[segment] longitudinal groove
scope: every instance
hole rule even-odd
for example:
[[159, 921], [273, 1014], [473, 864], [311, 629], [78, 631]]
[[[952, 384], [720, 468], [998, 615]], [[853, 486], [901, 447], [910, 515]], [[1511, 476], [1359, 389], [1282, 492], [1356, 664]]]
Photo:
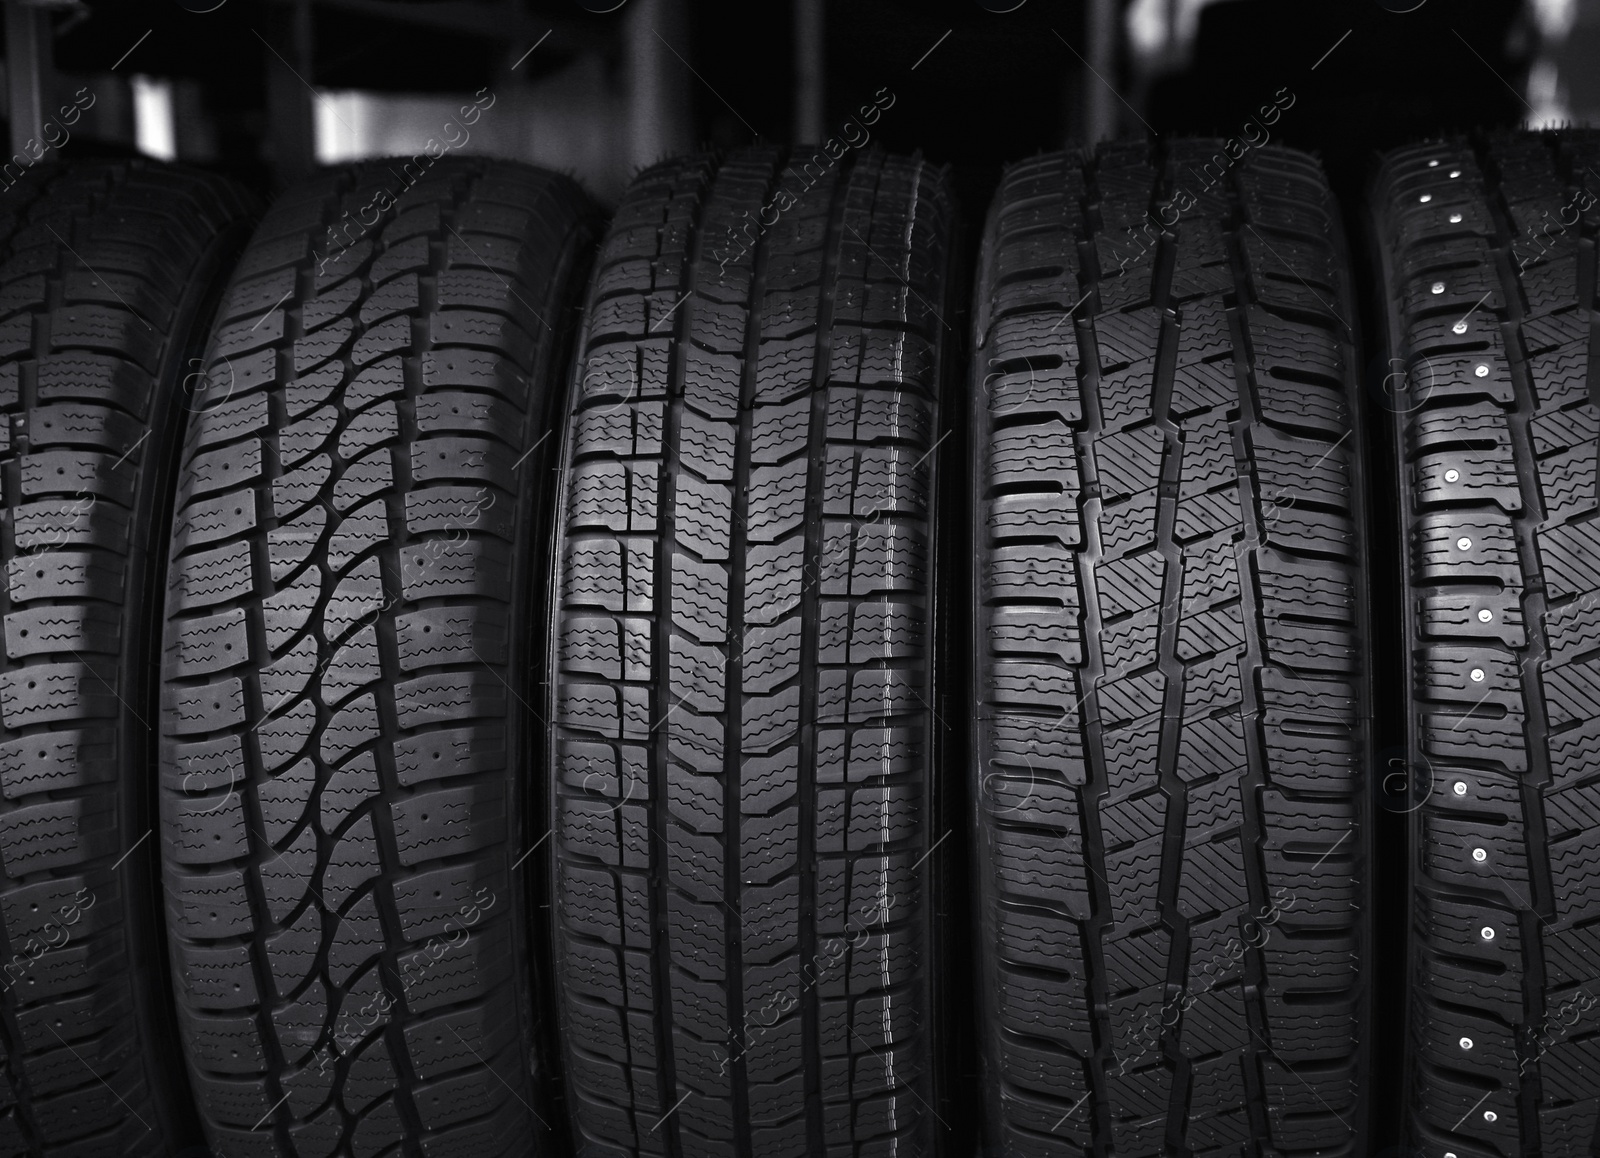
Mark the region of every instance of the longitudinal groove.
[[[666, 835], [670, 806], [668, 731], [662, 725], [678, 705], [671, 701], [671, 652], [665, 646], [655, 648], [650, 699], [655, 741], [650, 747], [650, 799], [649, 864], [650, 928], [668, 928], [671, 879], [662, 868], [671, 854]], [[656, 987], [654, 1020], [658, 1096], [653, 1108], [647, 1101], [639, 1108], [656, 1113], [656, 1120], [648, 1125], [648, 1132], [661, 1134], [666, 1158], [681, 1158], [684, 1154], [679, 1118], [672, 1111], [679, 1101], [672, 1018], [670, 953], [655, 954], [651, 969]], [[689, 336], [692, 332], [697, 268], [705, 246], [698, 195], [684, 225], [683, 257], [675, 290], [683, 291], [672, 326], [678, 348], [671, 362], [667, 389], [669, 397], [683, 397]], [[675, 537], [677, 461], [668, 456], [662, 465], [660, 493], [660, 544], [656, 556], [655, 609], [662, 624], [671, 623], [673, 594], [672, 557], [663, 547]], [[666, 406], [661, 419], [661, 447], [678, 450], [680, 436], [678, 408]], [[705, 176], [688, 167], [691, 179]], [[642, 1121], [633, 1123], [643, 1139]], [[642, 385], [644, 369], [635, 370]]]
[[[1473, 150], [1484, 180], [1496, 242], [1495, 271], [1506, 290], [1499, 321], [1515, 403], [1504, 419], [1510, 435], [1511, 466], [1521, 491], [1523, 514], [1512, 523], [1523, 568], [1522, 616], [1526, 638], [1516, 677], [1525, 706], [1526, 773], [1521, 777], [1520, 794], [1526, 833], [1545, 832], [1543, 800], [1550, 783], [1546, 715], [1540, 680], [1549, 658], [1543, 628], [1546, 613], [1544, 583], [1533, 565], [1538, 556], [1533, 529], [1545, 522], [1546, 514], [1538, 483], [1538, 467], [1530, 442], [1530, 423], [1539, 411], [1521, 341], [1525, 302], [1511, 262], [1510, 245], [1516, 228], [1497, 172], [1480, 141]], [[1533, 1025], [1544, 1022], [1546, 982], [1538, 927], [1555, 915], [1548, 860], [1534, 847], [1527, 848], [1528, 877], [1525, 894], [1515, 897], [1527, 910], [1518, 916], [1524, 953], [1522, 985], [1526, 1019]], [[1537, 1109], [1542, 1099], [1542, 1060], [1521, 1041], [1519, 1107], [1520, 1149], [1529, 1158], [1542, 1158]]]
[[[1275, 912], [1260, 859], [1263, 827], [1258, 800], [1266, 785], [1265, 758], [1261, 736], [1254, 727], [1247, 726], [1243, 736], [1248, 769], [1241, 781], [1245, 830], [1249, 836], [1243, 868], [1250, 915], [1244, 922], [1243, 970], [1246, 984], [1254, 992], [1264, 992], [1268, 983], [1267, 966], [1253, 936], [1260, 928], [1255, 915]], [[1251, 452], [1247, 430], [1260, 421], [1254, 395], [1243, 301], [1236, 300], [1227, 317], [1234, 348], [1232, 369], [1239, 421], [1231, 439], [1231, 449], [1239, 468], [1240, 520], [1245, 542], [1266, 543], [1265, 521], [1277, 512], [1278, 496], [1262, 496], [1250, 466]], [[1244, 1087], [1249, 1101], [1251, 1129], [1265, 1135], [1269, 1128], [1267, 1100], [1260, 1075], [1271, 1050], [1265, 1011], [1253, 1001], [1244, 1011], [1248, 1040], [1245, 1045]], [[1254, 577], [1244, 560], [1240, 559], [1239, 601], [1245, 662], [1254, 670], [1264, 662], [1259, 639], [1264, 620]], [[1245, 214], [1230, 182], [1224, 187], [1228, 196], [1224, 230], [1233, 274], [1237, 284], [1246, 284], [1249, 266], [1242, 235]], [[1241, 684], [1241, 718], [1250, 722], [1261, 718], [1262, 705], [1253, 680]]]
[[[1165, 671], [1179, 673], [1178, 648], [1182, 600], [1182, 559], [1175, 533], [1185, 450], [1180, 426], [1173, 420], [1172, 407], [1179, 327], [1170, 302], [1177, 252], [1176, 237], [1162, 229], [1150, 258], [1153, 268], [1149, 298], [1159, 317], [1152, 377], [1152, 417], [1162, 439], [1155, 536], [1165, 567], [1157, 625], [1156, 664]], [[1162, 1112], [1166, 1134], [1182, 1138], [1189, 1068], [1179, 1046], [1181, 1020], [1164, 1012], [1171, 995], [1181, 993], [1185, 987], [1189, 945], [1188, 923], [1178, 908], [1187, 805], [1185, 786], [1178, 772], [1178, 753], [1183, 717], [1183, 681], [1174, 677], [1164, 689], [1161, 730], [1157, 747], [1158, 780], [1165, 802], [1157, 907], [1160, 922], [1171, 938], [1164, 979], [1160, 1056], [1172, 1071], [1169, 1096]], [[1169, 193], [1164, 149], [1152, 149], [1152, 179], [1147, 212], [1153, 212], [1163, 195]]]
[[[744, 678], [743, 663], [750, 626], [745, 605], [750, 490], [747, 486], [734, 488], [731, 505], [728, 586], [729, 615], [724, 682], [724, 747], [723, 758], [727, 824], [724, 854], [724, 876], [730, 883], [743, 881], [742, 860]], [[733, 459], [733, 478], [749, 478], [754, 415], [769, 245], [766, 233], [755, 241], [749, 279], [743, 354], [744, 366], [740, 377]], [[735, 1153], [749, 1153], [752, 1149], [747, 1060], [743, 1045], [749, 1026], [744, 984], [727, 985], [730, 1051]], [[729, 977], [743, 977], [744, 892], [739, 888], [732, 900], [724, 903], [726, 960]], [[761, 203], [765, 204], [772, 194], [771, 183], [763, 191]]]
[[[1083, 426], [1074, 433], [1079, 491], [1078, 515], [1084, 545], [1077, 576], [1085, 622], [1084, 664], [1081, 684], [1076, 688], [1086, 744], [1085, 775], [1088, 787], [1084, 801], [1083, 838], [1089, 877], [1091, 933], [1085, 954], [1085, 966], [1094, 997], [1095, 1039], [1102, 1044], [1087, 1063], [1081, 1092], [1068, 1088], [1076, 1096], [1048, 1128], [1052, 1134], [1081, 1114], [1091, 1136], [1110, 1136], [1110, 1112], [1105, 1094], [1112, 1037], [1099, 935], [1108, 925], [1110, 902], [1103, 843], [1097, 821], [1097, 801], [1107, 783], [1097, 690], [1105, 676], [1104, 654], [1100, 645], [1102, 627], [1094, 568], [1105, 557], [1098, 526], [1102, 500], [1092, 447], [1094, 438], [1105, 428], [1097, 390], [1086, 388], [1099, 363], [1088, 311], [1074, 311], [1056, 325], [1072, 327], [1079, 349], [1087, 354], [1072, 371], [1080, 390]], [[1061, 269], [1073, 291], [1073, 301], [1093, 302], [1099, 289], [1100, 267], [1093, 245], [1088, 205], [1095, 196], [1096, 154], [1086, 149], [1079, 164], [1063, 172], [1061, 196], [1075, 255], [1080, 257], [1075, 284], [1071, 279], [1071, 265]], [[1065, 709], [1051, 725], [1070, 731], [1078, 721]], [[988, 398], [978, 422], [988, 425], [996, 420]], [[986, 437], [975, 439], [976, 457], [981, 465]], [[975, 513], [983, 510], [981, 490], [973, 505]], [[1003, 1110], [991, 1109], [991, 1121], [998, 1121]], [[1031, 364], [1027, 398], [1034, 393]], [[980, 473], [974, 482], [982, 488], [987, 482]], [[976, 587], [982, 600], [982, 578]], [[1075, 169], [1080, 181], [1069, 178]], [[999, 210], [998, 198], [990, 213]], [[974, 690], [983, 695], [981, 682]]]
[[1413, 819], [1411, 948], [1415, 960], [1407, 1114], [1413, 1143], [1466, 1158], [1588, 1158], [1600, 1143], [1600, 1109], [1593, 1097], [1593, 1059], [1600, 1032], [1592, 992], [1600, 980], [1600, 919], [1593, 884], [1600, 871], [1600, 785], [1592, 756], [1600, 736], [1600, 538], [1600, 409], [1595, 396], [1595, 252], [1600, 134], [1580, 131], [1433, 141], [1390, 154], [1373, 191], [1390, 353], [1407, 371], [1408, 391], [1394, 425], [1403, 525], [1411, 760], [1434, 786]]
[[[253, 1011], [258, 1048], [264, 1061], [263, 1109], [250, 1132], [268, 1135], [277, 1154], [294, 1154], [294, 1142], [290, 1131], [295, 1116], [284, 1077], [292, 1072], [286, 1052], [277, 1039], [271, 1019], [272, 999], [291, 1002], [303, 992], [297, 984], [279, 982], [272, 971], [271, 925], [263, 921], [245, 933], [249, 943], [245, 958], [255, 993], [270, 996]], [[247, 859], [269, 865], [281, 855], [268, 836], [267, 804], [257, 793], [239, 796], [245, 824], [244, 843]], [[242, 749], [246, 767], [229, 772], [228, 791], [237, 791], [240, 783], [264, 783], [271, 773], [258, 752], [247, 747]], [[353, 185], [347, 173], [334, 177], [317, 222], [325, 227], [336, 219], [341, 197]], [[242, 874], [243, 891], [252, 912], [268, 912], [269, 903], [260, 875]], [[249, 654], [267, 656], [273, 653], [264, 620], [244, 625], [249, 636]], [[272, 558], [267, 540], [247, 544], [249, 569], [257, 573], [271, 573]], [[211, 787], [210, 776], [193, 774], [194, 757], [186, 755], [182, 789], [205, 791]], [[294, 270], [289, 280], [297, 294], [315, 293], [315, 285], [311, 270]], [[269, 396], [264, 402], [271, 416], [284, 427], [293, 417], [283, 399]], [[302, 336], [297, 318], [283, 317], [283, 336], [292, 341]], [[335, 1055], [332, 1064], [338, 1078], [346, 1075], [344, 1059]], [[265, 706], [268, 718], [283, 706], [279, 696]], [[225, 810], [229, 798], [225, 793], [221, 804], [207, 803], [207, 809]], [[317, 714], [325, 720], [327, 709], [318, 704]], [[202, 409], [209, 399], [198, 402]], [[224, 316], [230, 303], [224, 303]], [[203, 388], [212, 389], [208, 380]]]
[[1355, 375], [1349, 287], [1337, 214], [1316, 163], [1287, 149], [1263, 148], [1236, 159], [1208, 141], [1180, 141], [1155, 152], [1143, 144], [1101, 145], [1082, 167], [1054, 155], [1010, 169], [988, 220], [977, 299], [975, 380], [977, 631], [977, 872], [989, 1141], [998, 1152], [1020, 1155], [1232, 1155], [1251, 1142], [1282, 1154], [1363, 1154], [1367, 1025], [1364, 792], [1367, 739], [1357, 448], [1352, 444]]
[[[823, 240], [822, 286], [813, 359], [812, 394], [806, 428], [807, 465], [804, 550], [806, 559], [821, 560], [824, 542], [824, 490], [826, 482], [826, 443], [829, 397], [827, 386], [839, 270], [844, 199], [851, 186], [847, 179], [836, 182], [828, 209], [827, 230]], [[799, 873], [799, 948], [803, 964], [799, 996], [806, 1106], [804, 1153], [811, 1154], [824, 1145], [818, 980], [815, 964], [818, 956], [817, 915], [816, 812], [811, 806], [798, 809]], [[820, 573], [806, 575], [801, 586], [801, 659], [799, 689], [798, 800], [808, 805], [817, 799], [818, 782], [817, 721]], [[847, 174], [854, 163], [853, 157], [845, 160]]]
[[[1514, 225], [1495, 171], [1480, 146], [1475, 152], [1484, 174], [1497, 236], [1496, 270], [1502, 285], [1513, 288], [1506, 294], [1501, 324], [1516, 406], [1505, 418], [1511, 434], [1512, 466], [1523, 492], [1523, 517], [1514, 523], [1526, 586], [1523, 602], [1526, 642], [1518, 673], [1527, 707], [1528, 771], [1522, 782], [1523, 805], [1531, 832], [1544, 829], [1543, 795], [1550, 782], [1546, 718], [1540, 675], [1549, 659], [1544, 629], [1545, 597], [1540, 573], [1528, 565], [1538, 558], [1533, 528], [1546, 521], [1547, 513], [1538, 485], [1538, 464], [1531, 445], [1531, 423], [1539, 411], [1521, 337], [1525, 303], [1511, 263], [1510, 248]], [[1528, 904], [1542, 920], [1555, 916], [1548, 862], [1541, 857], [1531, 857]], [[1543, 977], [1533, 978], [1534, 987], [1543, 993]]]

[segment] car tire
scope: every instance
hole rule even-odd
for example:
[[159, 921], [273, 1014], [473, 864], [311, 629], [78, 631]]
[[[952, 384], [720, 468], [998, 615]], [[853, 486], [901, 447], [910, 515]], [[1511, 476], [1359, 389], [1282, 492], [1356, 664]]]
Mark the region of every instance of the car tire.
[[566, 434], [552, 637], [553, 907], [567, 1095], [579, 1154], [816, 1156], [931, 1152], [938, 1130], [935, 920], [940, 697], [932, 669], [941, 394], [955, 336], [954, 209], [944, 175], [918, 158], [752, 148], [719, 161], [697, 156], [648, 168], [629, 188], [603, 245], [590, 294]]
[[1600, 792], [1594, 756], [1600, 741], [1600, 507], [1596, 480], [1600, 407], [1592, 329], [1600, 132], [1564, 131], [1436, 140], [1390, 153], [1374, 186], [1371, 204], [1389, 356], [1402, 381], [1392, 424], [1401, 520], [1408, 758], [1418, 790], [1410, 820], [1410, 1012], [1405, 1106], [1411, 1143], [1432, 1155], [1564, 1158], [1592, 1154], [1600, 1118], [1594, 1099], [1595, 991], [1600, 982]]
[[1106, 143], [1091, 152], [1046, 155], [1010, 168], [989, 211], [975, 300], [971, 399], [975, 729], [971, 756], [983, 1089], [989, 1153], [1010, 1156], [1233, 1154], [1250, 1142], [1282, 1154], [1363, 1155], [1370, 973], [1364, 514], [1352, 297], [1338, 213], [1317, 163], [1276, 145], [1236, 154], [1221, 142], [1185, 140], [1165, 145]]
[[257, 211], [254, 199], [220, 177], [147, 163], [77, 162], [33, 168], [0, 194], [0, 456], [6, 655], [0, 663], [0, 903], [0, 1153], [53, 1156], [165, 1155], [199, 1136], [178, 1054], [160, 923], [159, 878], [154, 840], [154, 669], [159, 657], [159, 595], [185, 389], [227, 274]]
[[189, 1069], [209, 1142], [227, 1156], [366, 1154], [517, 1156], [541, 1149], [544, 1076], [534, 948], [538, 921], [524, 867], [539, 835], [538, 629], [548, 545], [549, 424], [595, 227], [592, 205], [571, 180], [516, 164], [455, 158], [352, 165], [313, 177], [276, 200], [236, 268], [206, 354], [205, 375], [184, 445], [171, 550], [162, 687], [162, 849], [174, 974]]

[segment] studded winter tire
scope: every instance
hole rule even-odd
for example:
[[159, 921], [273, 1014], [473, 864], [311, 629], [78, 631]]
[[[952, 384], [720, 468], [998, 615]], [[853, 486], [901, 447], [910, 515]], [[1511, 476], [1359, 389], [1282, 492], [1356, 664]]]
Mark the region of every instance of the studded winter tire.
[[1600, 222], [1600, 133], [1581, 131], [1442, 140], [1399, 150], [1386, 159], [1372, 197], [1389, 355], [1404, 386], [1392, 407], [1402, 531], [1409, 760], [1412, 767], [1410, 1027], [1405, 1101], [1412, 1143], [1429, 1156], [1578, 1158], [1594, 1153], [1600, 1118], [1595, 1096], [1600, 984], [1600, 497], [1600, 398], [1596, 338], [1596, 229]]

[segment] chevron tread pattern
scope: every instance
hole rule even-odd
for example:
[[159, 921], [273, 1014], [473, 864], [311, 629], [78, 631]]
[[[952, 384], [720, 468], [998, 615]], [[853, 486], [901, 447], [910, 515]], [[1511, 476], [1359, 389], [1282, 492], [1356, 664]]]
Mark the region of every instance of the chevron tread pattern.
[[[1367, 990], [1363, 784], [1367, 726], [1359, 539], [1361, 489], [1352, 436], [1356, 365], [1346, 320], [1353, 314], [1337, 212], [1319, 167], [1304, 155], [1270, 146], [1205, 183], [1218, 143], [1183, 140], [1157, 153], [1143, 145], [1102, 145], [1090, 155], [1049, 155], [1010, 168], [990, 209], [975, 305], [973, 429], [977, 587], [975, 777], [979, 985], [988, 1153], [1017, 1158], [1100, 1156], [1364, 1155]], [[1019, 246], [1051, 277], [1009, 271]]]

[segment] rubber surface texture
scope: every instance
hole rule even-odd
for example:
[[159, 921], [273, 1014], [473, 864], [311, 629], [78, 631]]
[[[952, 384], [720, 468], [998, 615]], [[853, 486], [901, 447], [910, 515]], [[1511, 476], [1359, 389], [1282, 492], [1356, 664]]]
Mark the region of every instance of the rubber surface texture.
[[162, 701], [162, 842], [170, 939], [189, 1068], [210, 1143], [219, 1155], [484, 1156], [538, 1151], [540, 1097], [526, 868], [538, 747], [533, 718], [539, 576], [547, 572], [548, 522], [537, 517], [550, 466], [549, 420], [564, 366], [560, 332], [572, 325], [593, 231], [589, 204], [570, 180], [513, 164], [444, 159], [423, 168], [380, 162], [324, 173], [278, 198], [237, 267], [207, 353], [206, 376], [183, 450], [167, 596]]
[[0, 1153], [88, 1158], [170, 1154], [197, 1134], [177, 1052], [161, 939], [151, 791], [158, 582], [170, 497], [182, 383], [255, 209], [253, 199], [218, 177], [136, 163], [76, 163], [29, 170], [0, 194], [0, 545], [5, 656], [0, 665], [0, 1129]]
[[1155, 151], [1140, 143], [1046, 156], [1010, 168], [989, 213], [976, 294], [973, 385], [976, 725], [971, 767], [988, 1151], [998, 1155], [1238, 1155], [1251, 1142], [1276, 1155], [1364, 1156], [1367, 960], [1364, 766], [1367, 743], [1361, 489], [1351, 291], [1337, 209], [1314, 160], [1271, 145], [1233, 162], [1220, 142], [1180, 141]]
[[942, 174], [920, 161], [860, 151], [837, 161], [755, 148], [724, 162], [691, 157], [647, 169], [628, 191], [602, 249], [590, 297], [567, 437], [553, 671], [557, 979], [575, 1143], [583, 1155], [875, 1155], [932, 1153], [934, 1132], [931, 909], [935, 720], [930, 669], [932, 528], [941, 375], [948, 364], [952, 204]]
[[1451, 1151], [1461, 1158], [1592, 1156], [1600, 1146], [1600, 1107], [1594, 1098], [1600, 1022], [1600, 890], [1600, 496], [1600, 329], [1596, 325], [1596, 231], [1600, 224], [1600, 133], [1589, 131], [1436, 141], [1396, 151], [1385, 162], [1371, 202], [1383, 261], [1391, 354], [1405, 370], [1406, 395], [1396, 422], [1404, 522], [1412, 780], [1430, 787], [1414, 811], [1412, 858], [1411, 1070], [1407, 1093], [1413, 1142], [1430, 1154]]

